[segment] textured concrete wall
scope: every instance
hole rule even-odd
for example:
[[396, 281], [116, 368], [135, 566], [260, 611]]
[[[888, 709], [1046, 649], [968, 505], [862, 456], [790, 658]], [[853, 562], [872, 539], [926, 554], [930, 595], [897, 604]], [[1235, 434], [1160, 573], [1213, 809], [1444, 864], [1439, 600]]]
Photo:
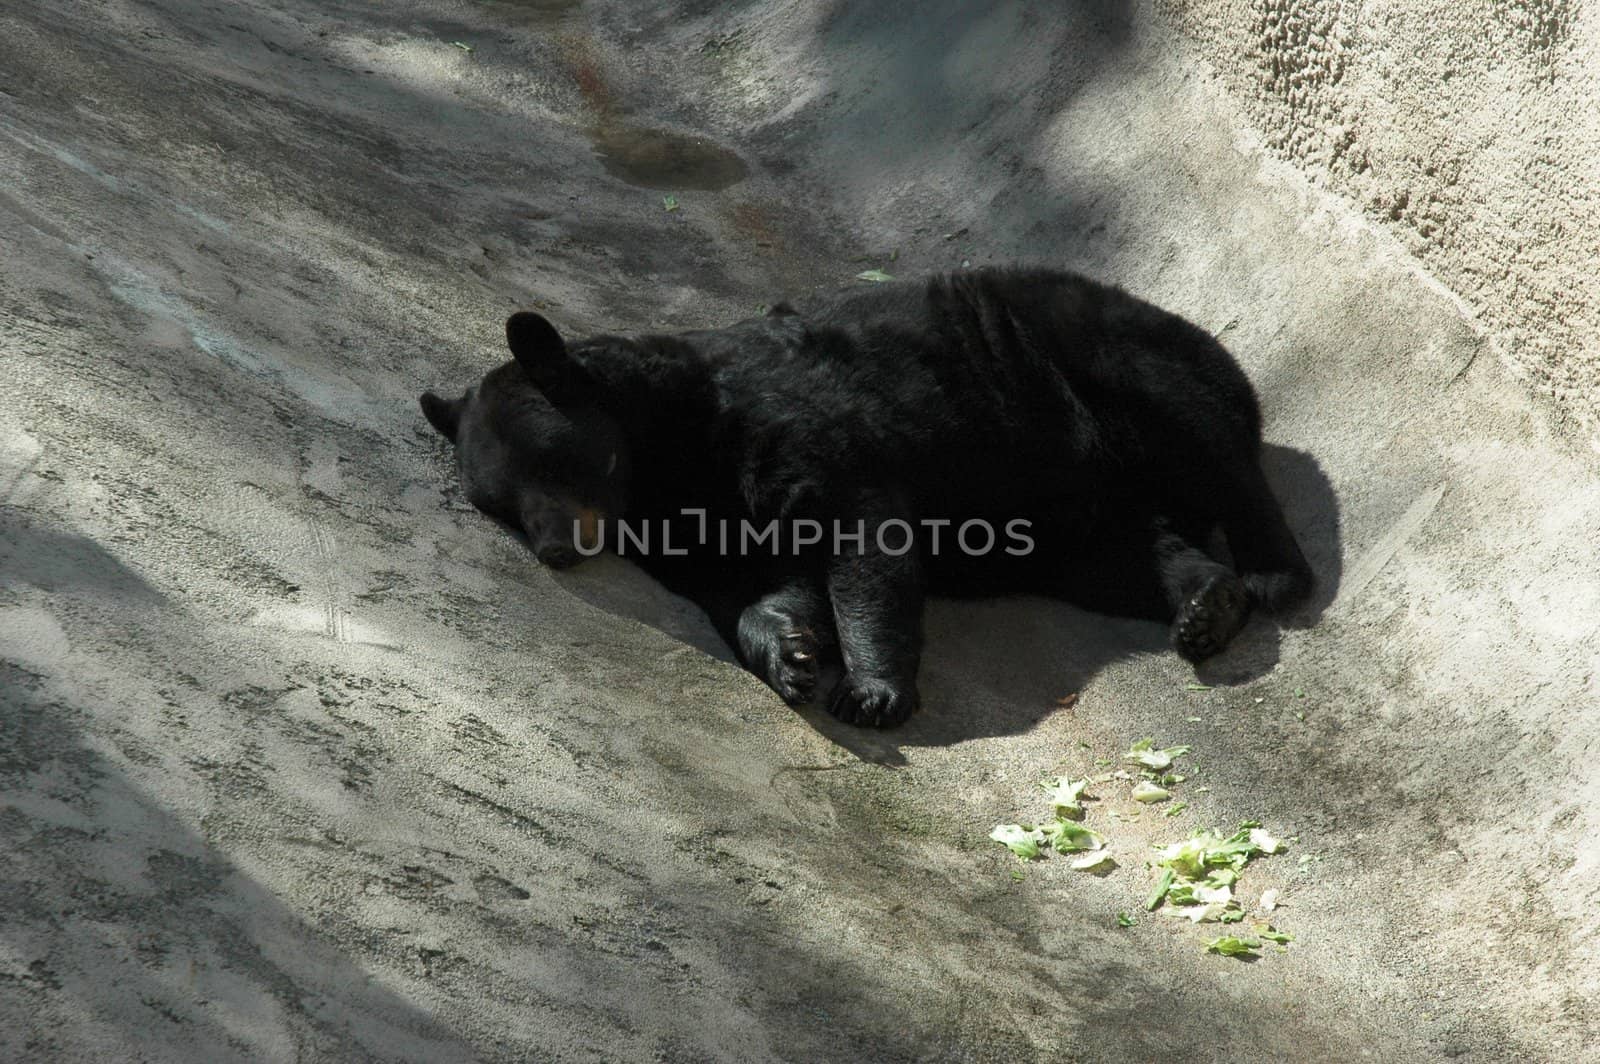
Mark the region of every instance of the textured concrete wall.
[[1272, 151], [1389, 226], [1445, 285], [1461, 297], [1503, 357], [1532, 388], [1554, 398], [1561, 413], [1594, 433], [1600, 413], [1600, 279], [1595, 271], [1600, 258], [1600, 93], [1600, 16], [1595, 5], [1573, 0], [1162, 0], [1162, 10], [1198, 47], [1233, 93], [1242, 99]]

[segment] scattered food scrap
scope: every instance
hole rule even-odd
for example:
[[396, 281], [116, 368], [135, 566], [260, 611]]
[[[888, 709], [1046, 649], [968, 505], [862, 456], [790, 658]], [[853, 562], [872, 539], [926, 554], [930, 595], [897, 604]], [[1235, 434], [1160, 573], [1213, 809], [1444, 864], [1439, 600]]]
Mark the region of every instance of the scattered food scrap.
[[1258, 940], [1241, 938], [1230, 936], [1223, 936], [1209, 940], [1206, 945], [1208, 952], [1214, 952], [1226, 956], [1247, 956], [1252, 957], [1259, 956], [1252, 951], [1260, 948], [1261, 944]]
[[[1150, 737], [1135, 741], [1121, 760], [1139, 766], [1138, 776], [1121, 768], [1083, 779], [1065, 775], [1042, 782], [1054, 819], [1046, 824], [1004, 824], [995, 826], [989, 835], [1024, 861], [1041, 860], [1049, 850], [1072, 857], [1068, 865], [1075, 870], [1101, 869], [1103, 874], [1117, 868], [1105, 836], [1080, 822], [1087, 816], [1083, 801], [1091, 784], [1130, 783], [1129, 798], [1142, 805], [1172, 800], [1172, 788], [1185, 782], [1187, 776], [1170, 771], [1174, 762], [1192, 751], [1187, 745], [1158, 748]], [[1214, 829], [1197, 830], [1187, 839], [1160, 847], [1146, 866], [1158, 870], [1158, 880], [1143, 905], [1147, 911], [1166, 909], [1195, 923], [1238, 924], [1248, 915], [1236, 894], [1238, 880], [1252, 860], [1281, 852], [1284, 844], [1255, 821], [1245, 821], [1231, 836]], [[1225, 956], [1258, 959], [1262, 938], [1284, 948], [1294, 937], [1257, 917], [1256, 938], [1228, 934], [1206, 941], [1206, 950]], [[1267, 889], [1259, 897], [1257, 912], [1270, 914], [1279, 904], [1279, 891]], [[1107, 809], [1110, 819], [1127, 822], [1136, 819], [1139, 813]], [[1189, 804], [1179, 800], [1163, 811], [1168, 818], [1187, 810]], [[1137, 922], [1125, 910], [1116, 916], [1119, 928], [1130, 928]], [[1095, 766], [1111, 765], [1111, 759], [1095, 758]], [[1300, 855], [1302, 870], [1313, 855]], [[1022, 878], [1021, 870], [1013, 870], [1013, 878]], [[1203, 785], [1195, 793], [1211, 790]]]
[[1057, 818], [1082, 819], [1084, 812], [1083, 807], [1080, 800], [1089, 783], [1088, 779], [1072, 780], [1064, 775], [1052, 784], [1047, 781], [1043, 785], [1050, 793], [1049, 797], [1053, 809]]
[[1041, 856], [1041, 847], [1045, 841], [1043, 832], [1029, 825], [1010, 824], [996, 826], [991, 832], [989, 837], [1008, 847], [1021, 860], [1033, 860]]
[[1129, 762], [1135, 762], [1155, 772], [1162, 772], [1170, 768], [1175, 758], [1190, 753], [1190, 746], [1179, 746], [1163, 749], [1155, 749], [1151, 738], [1144, 738], [1133, 744], [1122, 760]]
[[1156, 803], [1168, 800], [1171, 796], [1171, 792], [1151, 781], [1141, 781], [1133, 787], [1132, 796], [1135, 801], [1143, 803]]

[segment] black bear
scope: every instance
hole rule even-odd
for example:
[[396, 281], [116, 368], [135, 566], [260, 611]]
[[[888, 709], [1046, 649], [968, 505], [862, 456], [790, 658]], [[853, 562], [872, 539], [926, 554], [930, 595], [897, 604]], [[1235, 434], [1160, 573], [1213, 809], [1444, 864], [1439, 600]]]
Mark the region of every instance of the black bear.
[[[602, 543], [638, 559], [662, 584], [700, 604], [747, 665], [792, 704], [826, 694], [830, 711], [845, 722], [891, 727], [917, 709], [923, 600], [926, 591], [1045, 592], [1101, 612], [1169, 621], [1174, 649], [1195, 662], [1227, 646], [1255, 605], [1282, 611], [1307, 596], [1313, 576], [1259, 468], [1260, 415], [1253, 389], [1237, 363], [1207, 331], [1118, 290], [1063, 271], [1013, 268], [964, 271], [919, 282], [887, 282], [802, 300], [721, 329], [566, 342], [544, 317], [518, 312], [506, 323], [511, 360], [458, 398], [420, 397], [428, 421], [455, 444], [464, 491], [478, 509], [525, 533], [536, 557], [552, 567], [570, 566]], [[815, 690], [829, 658], [843, 667], [831, 693]], [[1208, 552], [1221, 529], [1232, 567]]]

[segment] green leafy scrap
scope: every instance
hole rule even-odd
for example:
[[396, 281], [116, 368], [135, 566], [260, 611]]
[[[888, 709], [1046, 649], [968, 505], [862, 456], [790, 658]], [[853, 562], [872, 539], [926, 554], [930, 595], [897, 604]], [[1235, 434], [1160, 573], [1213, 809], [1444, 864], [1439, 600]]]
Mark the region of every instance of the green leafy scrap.
[[1152, 739], [1146, 738], [1135, 742], [1124, 756], [1123, 760], [1137, 763], [1156, 772], [1163, 772], [1170, 768], [1174, 759], [1188, 753], [1192, 749], [1188, 746], [1178, 746], [1162, 749], [1155, 748]]
[[[1252, 834], [1257, 828], [1248, 825], [1226, 839], [1213, 829], [1200, 831], [1187, 840], [1169, 845], [1161, 850], [1156, 862], [1157, 866], [1170, 868], [1185, 879], [1194, 880], [1204, 879], [1212, 868], [1227, 868], [1237, 873], [1256, 855], [1263, 852], [1276, 852], [1279, 843], [1263, 832], [1253, 841]], [[1269, 851], [1263, 846], [1269, 841], [1274, 849]]]
[[995, 825], [988, 837], [1008, 847], [1020, 860], [1033, 860], [1041, 857], [1041, 847], [1045, 841], [1044, 832], [1030, 825], [1012, 824]]
[[1231, 957], [1242, 956], [1259, 956], [1252, 951], [1259, 949], [1261, 945], [1260, 940], [1242, 938], [1231, 936], [1223, 936], [1209, 940], [1206, 944], [1207, 951]]
[[1104, 838], [1098, 833], [1071, 821], [1058, 819], [1040, 830], [1044, 839], [1059, 853], [1069, 853], [1100, 850], [1104, 847]]
[[1163, 802], [1171, 798], [1171, 792], [1165, 788], [1151, 781], [1141, 781], [1132, 788], [1132, 797], [1135, 801], [1146, 804]]
[[1049, 800], [1055, 815], [1059, 818], [1081, 819], [1084, 813], [1081, 801], [1089, 784], [1088, 778], [1074, 780], [1062, 775], [1054, 782], [1046, 781], [1042, 784], [1049, 792]]
[[1175, 881], [1175, 873], [1171, 868], [1167, 868], [1163, 872], [1156, 886], [1146, 901], [1145, 907], [1149, 911], [1154, 911], [1161, 905]]

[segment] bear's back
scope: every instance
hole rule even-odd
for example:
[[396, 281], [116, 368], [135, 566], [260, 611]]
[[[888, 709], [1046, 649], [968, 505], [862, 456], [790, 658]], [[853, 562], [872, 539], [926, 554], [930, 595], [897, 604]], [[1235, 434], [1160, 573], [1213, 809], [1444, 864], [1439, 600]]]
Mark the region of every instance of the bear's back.
[[729, 347], [720, 358], [724, 403], [750, 450], [783, 455], [784, 469], [826, 470], [836, 479], [897, 482], [950, 506], [980, 506], [990, 497], [1014, 500], [1020, 492], [1102, 492], [1112, 472], [1206, 463], [1209, 456], [1254, 452], [1260, 428], [1253, 392], [1232, 358], [1202, 329], [1120, 291], [1069, 272], [1039, 269], [983, 269], [943, 275], [921, 282], [887, 282], [809, 298], [718, 334]]

